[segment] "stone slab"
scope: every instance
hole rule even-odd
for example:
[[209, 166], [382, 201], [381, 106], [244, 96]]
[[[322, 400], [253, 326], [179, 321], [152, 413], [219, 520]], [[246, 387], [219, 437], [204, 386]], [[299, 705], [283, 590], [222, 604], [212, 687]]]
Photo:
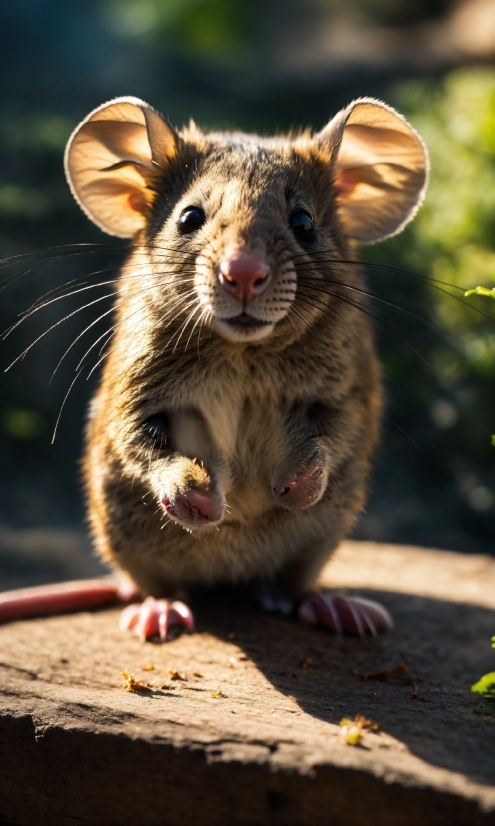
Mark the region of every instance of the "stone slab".
[[[393, 632], [376, 640], [339, 639], [323, 630], [302, 627], [295, 621], [259, 613], [240, 593], [215, 592], [195, 601], [197, 631], [163, 644], [145, 643], [118, 631], [118, 609], [14, 623], [0, 627], [0, 824], [74, 824], [238, 826], [369, 826], [495, 824], [495, 705], [472, 694], [469, 686], [495, 665], [490, 639], [495, 632], [495, 560], [487, 557], [361, 542], [346, 542], [324, 571], [323, 583], [382, 601], [396, 619]], [[366, 732], [358, 748], [346, 744], [339, 720], [361, 714], [379, 722], [379, 732]], [[359, 676], [404, 662], [412, 675], [380, 682]], [[148, 692], [129, 693], [122, 688], [124, 668], [152, 686]]]

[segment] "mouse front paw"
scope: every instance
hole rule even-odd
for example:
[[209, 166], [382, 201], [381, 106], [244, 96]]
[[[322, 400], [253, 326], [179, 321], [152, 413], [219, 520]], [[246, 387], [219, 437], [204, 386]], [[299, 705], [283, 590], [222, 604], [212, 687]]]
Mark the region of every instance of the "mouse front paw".
[[351, 596], [333, 595], [322, 593], [312, 593], [303, 598], [299, 605], [298, 613], [301, 620], [306, 623], [313, 625], [322, 625], [340, 635], [344, 631], [358, 635], [362, 638], [369, 633], [376, 637], [379, 632], [387, 631], [393, 627], [393, 621], [387, 610], [379, 603], [360, 597]]
[[272, 496], [277, 504], [289, 510], [296, 511], [307, 509], [319, 500], [325, 487], [323, 470], [320, 464], [316, 462], [296, 473], [290, 474], [276, 473], [272, 479]]
[[165, 641], [170, 627], [175, 626], [181, 626], [191, 632], [194, 628], [194, 619], [191, 611], [185, 603], [179, 600], [156, 599], [149, 596], [141, 605], [133, 604], [128, 606], [122, 611], [120, 619], [120, 627], [121, 631], [130, 630], [144, 642], [157, 635], [161, 641]]

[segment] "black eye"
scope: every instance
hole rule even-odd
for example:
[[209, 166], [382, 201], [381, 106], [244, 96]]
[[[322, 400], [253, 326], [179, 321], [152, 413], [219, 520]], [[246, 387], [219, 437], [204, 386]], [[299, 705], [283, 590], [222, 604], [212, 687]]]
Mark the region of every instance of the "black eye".
[[183, 210], [178, 221], [178, 229], [183, 234], [188, 234], [197, 231], [202, 227], [206, 220], [206, 216], [202, 208], [198, 207], [188, 207]]
[[168, 420], [165, 414], [157, 414], [150, 417], [143, 422], [141, 426], [141, 430], [145, 446], [154, 450], [162, 450], [166, 448], [169, 442], [169, 435]]
[[315, 236], [315, 231], [313, 222], [309, 214], [305, 210], [299, 209], [293, 212], [290, 219], [290, 226], [295, 236], [300, 240], [306, 242], [310, 242], [314, 240]]

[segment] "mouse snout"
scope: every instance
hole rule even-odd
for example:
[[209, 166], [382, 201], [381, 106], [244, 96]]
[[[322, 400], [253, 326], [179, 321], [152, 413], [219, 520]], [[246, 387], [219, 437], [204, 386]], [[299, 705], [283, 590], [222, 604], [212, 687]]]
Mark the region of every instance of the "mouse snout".
[[237, 300], [247, 303], [259, 296], [265, 291], [270, 281], [270, 270], [261, 252], [238, 250], [231, 254], [227, 254], [220, 262], [219, 280], [224, 289]]

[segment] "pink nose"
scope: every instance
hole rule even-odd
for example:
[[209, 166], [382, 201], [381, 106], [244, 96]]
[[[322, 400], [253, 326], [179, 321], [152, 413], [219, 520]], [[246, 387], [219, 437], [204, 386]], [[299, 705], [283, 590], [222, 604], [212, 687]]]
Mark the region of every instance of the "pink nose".
[[220, 282], [226, 291], [238, 300], [247, 303], [264, 292], [269, 282], [269, 268], [261, 254], [257, 252], [236, 251], [233, 255], [228, 255], [221, 261], [219, 278]]

